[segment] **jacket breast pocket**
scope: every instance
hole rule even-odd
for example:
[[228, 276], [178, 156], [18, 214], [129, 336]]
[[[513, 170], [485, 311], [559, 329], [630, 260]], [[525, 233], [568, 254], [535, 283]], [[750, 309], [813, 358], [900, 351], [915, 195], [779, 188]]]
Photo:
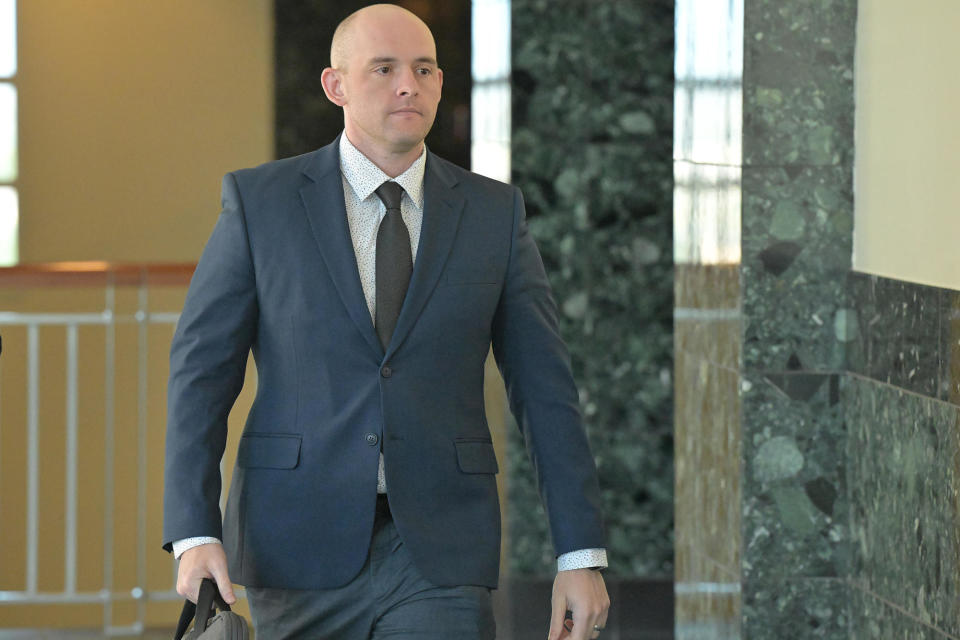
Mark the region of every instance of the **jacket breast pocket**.
[[286, 469], [293, 469], [298, 465], [302, 438], [299, 434], [257, 434], [244, 434], [240, 440], [237, 456], [237, 465], [243, 468]]
[[482, 284], [491, 285], [498, 284], [499, 281], [497, 268], [490, 265], [455, 265], [447, 267], [444, 281], [446, 285], [469, 285]]
[[462, 473], [475, 474], [498, 474], [499, 468], [492, 442], [483, 440], [456, 440], [454, 444], [456, 448], [458, 465]]

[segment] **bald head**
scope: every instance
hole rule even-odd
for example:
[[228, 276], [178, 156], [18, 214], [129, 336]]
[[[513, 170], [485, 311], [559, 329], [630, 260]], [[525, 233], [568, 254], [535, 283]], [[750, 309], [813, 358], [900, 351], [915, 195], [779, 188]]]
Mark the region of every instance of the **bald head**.
[[321, 79], [325, 94], [330, 101], [343, 109], [345, 135], [354, 146], [390, 176], [396, 176], [409, 167], [422, 151], [424, 140], [433, 124], [441, 96], [443, 76], [436, 59], [436, 44], [427, 25], [411, 12], [395, 5], [378, 4], [356, 11], [337, 27], [331, 49], [331, 66], [322, 70]]
[[335, 31], [331, 44], [330, 64], [332, 68], [344, 71], [348, 68], [358, 38], [373, 27], [397, 21], [403, 21], [415, 24], [414, 28], [423, 30], [433, 43], [433, 38], [428, 26], [415, 14], [400, 6], [389, 4], [377, 4], [362, 8], [351, 14], [340, 23]]

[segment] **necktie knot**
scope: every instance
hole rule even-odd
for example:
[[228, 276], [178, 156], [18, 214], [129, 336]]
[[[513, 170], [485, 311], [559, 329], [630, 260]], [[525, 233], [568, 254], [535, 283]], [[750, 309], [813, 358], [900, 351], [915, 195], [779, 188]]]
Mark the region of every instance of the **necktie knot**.
[[375, 192], [384, 204], [387, 210], [399, 210], [401, 205], [401, 201], [404, 190], [402, 186], [393, 181], [386, 181], [377, 188]]

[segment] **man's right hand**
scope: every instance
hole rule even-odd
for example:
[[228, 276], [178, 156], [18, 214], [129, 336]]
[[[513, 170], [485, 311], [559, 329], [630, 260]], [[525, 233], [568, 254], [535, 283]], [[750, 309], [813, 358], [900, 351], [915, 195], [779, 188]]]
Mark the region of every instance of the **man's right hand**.
[[209, 543], [190, 548], [181, 555], [179, 562], [177, 585], [177, 593], [192, 602], [196, 603], [198, 598], [200, 585], [203, 578], [212, 578], [216, 583], [222, 597], [227, 604], [233, 605], [236, 600], [228, 574], [226, 556], [222, 545], [218, 543]]

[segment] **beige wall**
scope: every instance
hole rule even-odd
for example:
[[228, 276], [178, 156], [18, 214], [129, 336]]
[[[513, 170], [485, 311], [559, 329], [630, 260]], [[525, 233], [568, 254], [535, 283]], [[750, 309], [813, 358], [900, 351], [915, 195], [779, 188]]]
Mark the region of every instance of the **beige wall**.
[[[267, 161], [273, 154], [273, 29], [271, 0], [20, 0], [19, 5], [21, 262], [85, 259], [136, 261], [195, 261], [218, 214], [220, 178], [226, 171]], [[22, 590], [25, 572], [26, 331], [5, 327], [3, 362], [0, 372], [0, 590]], [[40, 329], [40, 590], [57, 593], [64, 587], [65, 333], [61, 328]], [[79, 590], [96, 592], [103, 583], [104, 369], [104, 329], [80, 329], [79, 440]], [[136, 587], [136, 458], [137, 338], [135, 325], [117, 329], [115, 465], [114, 589]], [[165, 389], [171, 327], [151, 328], [148, 340], [148, 454], [147, 587], [165, 591], [172, 582], [171, 562], [159, 548]], [[98, 311], [103, 308], [103, 291], [0, 289], [0, 311]], [[23, 626], [98, 626], [103, 615], [100, 605], [42, 606], [0, 606], [0, 628]], [[184, 288], [151, 290], [150, 308], [157, 311], [179, 311]], [[233, 450], [256, 383], [253, 373], [232, 417], [229, 450]], [[148, 624], [174, 624], [179, 603], [150, 604]], [[136, 291], [120, 291], [117, 311], [130, 313], [136, 306]], [[136, 607], [124, 604], [115, 611], [115, 624], [132, 623]]]
[[228, 170], [269, 160], [273, 152], [272, 93], [272, 2], [262, 0], [20, 0], [20, 17], [20, 119], [21, 261], [97, 259], [148, 261], [196, 260], [212, 227], [219, 204], [220, 177]]
[[956, 37], [960, 20], [960, 3], [955, 0], [915, 0], [908, 2], [869, 0], [859, 2], [856, 83], [856, 136], [854, 269], [909, 281], [960, 289], [960, 146], [960, 38]]

